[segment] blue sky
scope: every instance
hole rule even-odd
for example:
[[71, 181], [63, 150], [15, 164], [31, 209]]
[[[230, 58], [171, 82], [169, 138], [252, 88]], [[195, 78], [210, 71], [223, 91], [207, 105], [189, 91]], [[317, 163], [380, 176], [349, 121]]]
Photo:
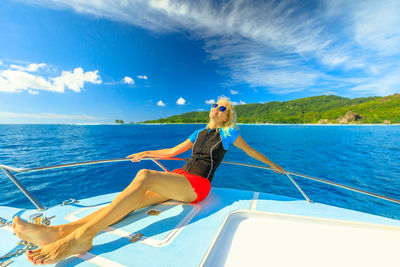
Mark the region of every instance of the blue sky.
[[239, 0], [235, 1], [131, 0], [60, 0], [14, 1], [2, 0], [0, 7], [0, 123], [112, 123], [117, 119], [132, 122], [159, 118], [191, 111], [208, 110], [211, 103], [221, 96], [229, 97], [235, 104], [283, 101], [324, 94], [333, 94], [350, 98], [388, 95], [400, 92], [400, 1], [261, 1]]

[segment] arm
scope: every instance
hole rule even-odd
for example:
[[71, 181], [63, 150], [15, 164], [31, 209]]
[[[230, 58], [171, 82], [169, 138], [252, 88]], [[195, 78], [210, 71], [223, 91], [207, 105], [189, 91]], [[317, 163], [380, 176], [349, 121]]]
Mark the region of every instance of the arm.
[[142, 157], [143, 158], [147, 157], [154, 158], [170, 158], [187, 151], [187, 150], [191, 149], [193, 143], [188, 139], [187, 140], [183, 142], [172, 148], [163, 149], [159, 150], [146, 151], [129, 155], [127, 158], [131, 158], [133, 162], [140, 161]]
[[270, 160], [264, 155], [260, 153], [248, 145], [240, 135], [239, 135], [233, 144], [237, 147], [242, 150], [249, 156], [266, 164], [273, 168], [275, 172], [284, 174], [284, 169], [280, 166], [277, 165]]

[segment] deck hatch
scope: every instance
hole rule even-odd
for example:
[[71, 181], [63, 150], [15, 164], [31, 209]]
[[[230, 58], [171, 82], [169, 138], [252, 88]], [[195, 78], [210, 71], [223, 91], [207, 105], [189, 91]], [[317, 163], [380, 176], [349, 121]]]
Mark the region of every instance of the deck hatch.
[[[255, 211], [239, 210], [228, 214], [214, 240], [206, 254], [200, 266], [204, 267], [209, 266], [215, 267], [222, 266], [305, 266], [313, 267], [328, 266], [361, 266], [365, 267], [384, 266], [397, 266], [398, 260], [398, 240], [400, 240], [400, 227], [331, 219]], [[287, 256], [290, 251], [291, 258]]]

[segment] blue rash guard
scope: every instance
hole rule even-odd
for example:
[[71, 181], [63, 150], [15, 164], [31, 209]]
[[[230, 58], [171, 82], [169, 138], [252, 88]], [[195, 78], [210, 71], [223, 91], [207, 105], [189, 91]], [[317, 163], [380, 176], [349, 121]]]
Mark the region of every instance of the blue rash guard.
[[233, 128], [229, 128], [227, 135], [221, 128], [217, 129], [202, 128], [194, 132], [188, 139], [193, 143], [191, 156], [182, 168], [186, 172], [206, 178], [211, 182], [215, 171], [222, 161], [226, 152], [235, 141], [239, 134], [237, 130]]

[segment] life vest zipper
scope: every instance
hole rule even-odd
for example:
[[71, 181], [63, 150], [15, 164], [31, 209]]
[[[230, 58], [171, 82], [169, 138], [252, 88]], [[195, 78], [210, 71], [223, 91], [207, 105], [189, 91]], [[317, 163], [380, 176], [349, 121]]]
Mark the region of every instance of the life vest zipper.
[[[203, 142], [200, 147], [200, 149], [198, 153], [199, 154], [201, 154], [203, 148], [211, 132], [211, 130], [210, 128], [204, 140], [203, 141]], [[198, 159], [198, 157], [199, 156], [195, 155], [190, 163], [190, 164], [187, 169], [187, 172], [189, 172], [194, 162], [194, 161]]]

